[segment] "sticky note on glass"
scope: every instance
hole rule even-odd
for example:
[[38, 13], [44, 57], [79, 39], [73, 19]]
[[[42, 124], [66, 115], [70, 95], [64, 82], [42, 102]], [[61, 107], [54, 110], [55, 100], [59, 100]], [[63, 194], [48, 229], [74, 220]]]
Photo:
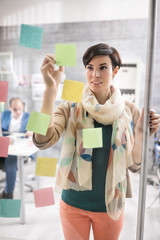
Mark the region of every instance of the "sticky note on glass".
[[36, 176], [47, 176], [54, 177], [56, 172], [57, 160], [56, 158], [44, 157], [37, 157], [36, 172]]
[[19, 45], [25, 47], [37, 49], [41, 49], [42, 45], [43, 33], [43, 28], [35, 26], [28, 25], [22, 24], [21, 23], [21, 27], [20, 38]]
[[55, 45], [56, 59], [56, 65], [61, 66], [75, 66], [76, 64], [76, 45], [74, 44], [57, 44]]
[[0, 102], [6, 102], [7, 101], [8, 87], [8, 82], [6, 81], [0, 81]]
[[46, 114], [42, 113], [41, 113], [34, 111], [32, 111], [27, 124], [26, 129], [27, 130], [43, 135], [47, 135], [46, 134], [49, 124], [51, 118], [52, 117]]
[[0, 217], [7, 217], [9, 218], [20, 217], [20, 212], [21, 200], [9, 199], [1, 199], [0, 202]]
[[54, 205], [55, 203], [54, 199], [53, 188], [51, 187], [47, 187], [49, 188], [38, 189], [40, 190], [34, 190], [34, 196], [35, 206], [38, 207], [43, 207], [51, 205]]
[[84, 83], [79, 81], [67, 80], [68, 79], [64, 80], [64, 82], [62, 94], [61, 98], [65, 100], [67, 100], [73, 102], [81, 102], [83, 89], [84, 87]]
[[0, 137], [0, 157], [8, 157], [8, 153], [9, 143], [9, 137]]
[[5, 103], [4, 102], [0, 102], [0, 111], [3, 112], [4, 111]]
[[102, 132], [102, 128], [90, 128], [88, 129], [83, 129], [83, 148], [99, 148], [103, 147]]

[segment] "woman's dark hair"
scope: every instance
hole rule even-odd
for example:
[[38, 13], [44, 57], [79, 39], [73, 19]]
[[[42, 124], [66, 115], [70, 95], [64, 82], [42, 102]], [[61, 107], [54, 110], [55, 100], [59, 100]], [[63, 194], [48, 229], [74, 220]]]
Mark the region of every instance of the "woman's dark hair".
[[85, 67], [88, 65], [92, 58], [98, 55], [102, 55], [109, 56], [111, 60], [113, 69], [117, 66], [120, 68], [121, 67], [121, 63], [122, 63], [120, 55], [118, 51], [114, 48], [109, 46], [108, 44], [100, 43], [101, 44], [97, 44], [92, 46], [87, 49], [83, 56], [83, 63]]

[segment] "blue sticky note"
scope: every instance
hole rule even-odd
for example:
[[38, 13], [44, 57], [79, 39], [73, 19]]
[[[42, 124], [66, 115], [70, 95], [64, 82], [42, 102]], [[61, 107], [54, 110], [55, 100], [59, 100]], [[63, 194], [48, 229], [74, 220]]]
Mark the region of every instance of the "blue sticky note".
[[0, 217], [12, 218], [13, 216], [13, 218], [18, 217], [20, 217], [20, 212], [21, 200], [15, 199], [0, 199]]
[[25, 47], [37, 49], [41, 49], [42, 47], [43, 32], [43, 28], [35, 26], [28, 25], [22, 24], [21, 25], [21, 29], [19, 45]]

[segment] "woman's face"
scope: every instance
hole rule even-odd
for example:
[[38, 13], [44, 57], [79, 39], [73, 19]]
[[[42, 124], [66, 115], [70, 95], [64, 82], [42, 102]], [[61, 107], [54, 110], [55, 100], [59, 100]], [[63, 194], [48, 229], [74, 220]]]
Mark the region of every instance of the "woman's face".
[[86, 67], [86, 77], [90, 90], [95, 93], [103, 92], [110, 88], [111, 83], [113, 78], [119, 69], [118, 66], [113, 70], [112, 65], [111, 59], [107, 56], [99, 55], [91, 59], [91, 60], [87, 66]]

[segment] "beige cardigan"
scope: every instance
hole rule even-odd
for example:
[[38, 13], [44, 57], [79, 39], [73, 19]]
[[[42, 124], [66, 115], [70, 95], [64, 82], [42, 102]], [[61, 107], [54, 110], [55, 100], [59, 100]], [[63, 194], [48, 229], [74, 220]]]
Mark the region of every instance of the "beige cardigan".
[[[46, 135], [47, 139], [47, 141], [45, 142], [39, 141], [41, 142], [37, 142], [35, 138], [35, 134], [33, 134], [33, 141], [36, 146], [40, 149], [43, 150], [48, 148], [54, 145], [60, 138], [65, 130], [67, 126], [68, 118], [72, 102], [61, 102], [54, 113], [54, 119], [53, 126], [49, 128]], [[137, 123], [137, 121], [140, 115], [140, 112], [136, 105], [130, 102], [126, 101], [125, 103], [129, 108], [131, 111], [133, 119], [133, 132], [135, 135], [135, 127]], [[127, 189], [126, 196], [127, 198], [131, 198], [132, 196], [131, 186], [128, 169], [127, 168]], [[137, 172], [140, 168], [140, 164], [133, 164], [129, 169], [132, 172]]]

